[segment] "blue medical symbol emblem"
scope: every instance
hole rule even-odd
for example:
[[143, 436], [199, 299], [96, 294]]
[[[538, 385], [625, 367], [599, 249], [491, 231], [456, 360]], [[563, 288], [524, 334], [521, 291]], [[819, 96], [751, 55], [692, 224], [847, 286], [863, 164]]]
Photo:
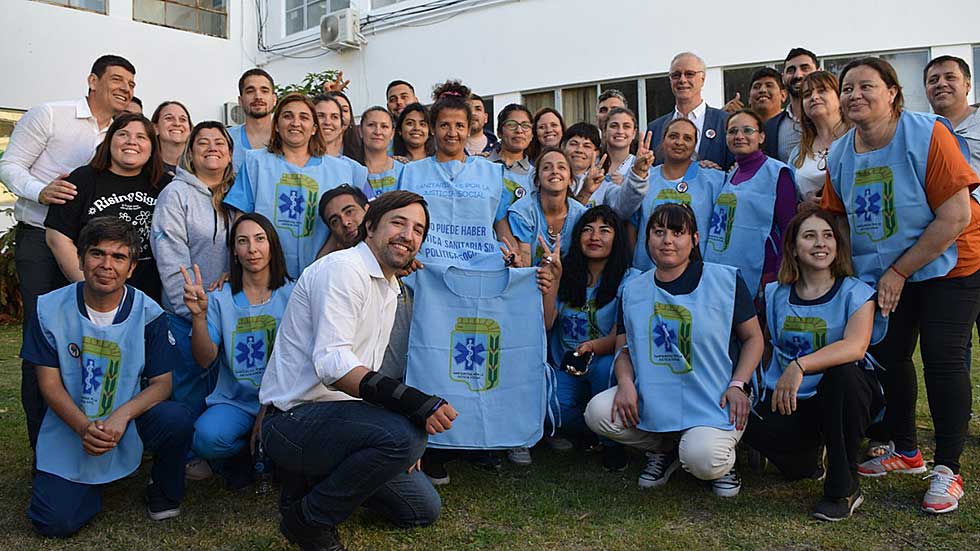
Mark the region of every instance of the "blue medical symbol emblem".
[[281, 175], [280, 179], [276, 186], [276, 194], [278, 207], [275, 211], [275, 218], [274, 222], [277, 228], [288, 230], [295, 237], [300, 238], [312, 235], [317, 218], [317, 204], [319, 189], [318, 183], [312, 178], [304, 174], [288, 173]]
[[787, 316], [783, 322], [783, 326], [778, 343], [781, 361], [786, 365], [793, 359], [812, 353], [826, 345], [827, 335], [827, 324], [823, 318], [815, 317], [807, 317]]
[[683, 374], [689, 372], [693, 369], [692, 360], [692, 331], [693, 323], [690, 311], [679, 305], [659, 303], [654, 304], [654, 311], [649, 320], [650, 337], [649, 348], [649, 359], [653, 365], [666, 367], [676, 374]]
[[495, 320], [484, 318], [473, 318], [459, 317], [451, 334], [450, 362], [450, 380], [464, 383], [470, 391], [478, 392], [492, 389], [499, 384], [500, 352], [500, 328]]
[[856, 171], [854, 179], [854, 186], [851, 192], [851, 203], [850, 207], [852, 228], [856, 234], [863, 235], [875, 242], [882, 241], [894, 235], [898, 228], [898, 220], [894, 203], [894, 190], [893, 175], [890, 167], [878, 167]]
[[251, 383], [258, 388], [260, 384], [276, 334], [276, 319], [269, 314], [238, 318], [231, 340], [230, 365], [237, 380]]
[[734, 193], [727, 192], [721, 194], [716, 201], [709, 224], [707, 242], [716, 252], [723, 252], [728, 249], [732, 233], [737, 206], [737, 198]]
[[82, 393], [79, 406], [89, 419], [102, 418], [110, 414], [114, 409], [114, 400], [119, 380], [122, 354], [118, 345], [114, 342], [85, 336], [82, 343], [80, 358], [80, 364], [82, 369], [83, 383]]
[[101, 384], [101, 377], [103, 373], [101, 366], [96, 365], [95, 360], [89, 357], [83, 369], [83, 393], [89, 395], [97, 392]]

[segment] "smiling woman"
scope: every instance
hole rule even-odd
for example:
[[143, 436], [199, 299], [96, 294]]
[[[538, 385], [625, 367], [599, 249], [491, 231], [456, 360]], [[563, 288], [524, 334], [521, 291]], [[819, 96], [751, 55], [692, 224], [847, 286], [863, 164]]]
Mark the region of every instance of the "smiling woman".
[[125, 114], [115, 118], [91, 163], [72, 172], [67, 179], [76, 185], [78, 193], [74, 199], [63, 204], [50, 206], [45, 221], [47, 241], [65, 277], [72, 281], [79, 281], [83, 279], [74, 242], [80, 230], [91, 219], [101, 216], [115, 216], [129, 223], [136, 228], [140, 237], [141, 247], [136, 251], [137, 265], [130, 280], [132, 285], [158, 302], [161, 297], [161, 283], [150, 244], [150, 231], [154, 208], [160, 189], [170, 181], [170, 176], [163, 174], [162, 163], [155, 130], [151, 122], [140, 114]]

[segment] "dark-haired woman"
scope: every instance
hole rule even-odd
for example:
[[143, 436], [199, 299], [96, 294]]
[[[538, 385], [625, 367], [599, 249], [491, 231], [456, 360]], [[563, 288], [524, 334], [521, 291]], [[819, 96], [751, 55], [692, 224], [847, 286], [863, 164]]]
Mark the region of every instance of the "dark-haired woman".
[[505, 186], [512, 196], [511, 204], [533, 191], [532, 178], [532, 160], [527, 155], [533, 129], [530, 112], [524, 105], [516, 104], [508, 104], [498, 115], [497, 133], [500, 137], [500, 141], [497, 147], [488, 157], [489, 161], [501, 164], [504, 168], [504, 180]]
[[[700, 227], [708, 227], [710, 221], [715, 198], [720, 191], [726, 175], [718, 170], [702, 167], [691, 159], [697, 143], [697, 129], [694, 123], [685, 117], [672, 120], [665, 126], [662, 147], [665, 158], [664, 163], [651, 169], [648, 190], [633, 220], [637, 229], [645, 228], [648, 220], [658, 206], [665, 203], [682, 203], [690, 206]], [[645, 232], [638, 231], [633, 259], [633, 267], [645, 272], [654, 266], [648, 251]]]
[[560, 147], [566, 127], [562, 116], [555, 108], [545, 107], [536, 112], [532, 121], [533, 132], [531, 142], [527, 151], [529, 159], [536, 159], [544, 149]]
[[[757, 418], [752, 420], [745, 434], [745, 441], [769, 459], [790, 479], [818, 479], [825, 475], [823, 497], [816, 505], [813, 515], [821, 520], [836, 521], [846, 519], [863, 501], [857, 474], [859, 448], [867, 428], [883, 404], [879, 386], [873, 370], [864, 358], [871, 339], [874, 316], [874, 289], [853, 276], [847, 236], [841, 234], [838, 221], [829, 212], [805, 209], [790, 221], [783, 243], [783, 258], [778, 281], [766, 286], [766, 319], [774, 351], [763, 378], [762, 396], [755, 408]], [[822, 446], [827, 450], [826, 470], [822, 464]]]
[[861, 280], [876, 287], [879, 312], [889, 319], [887, 335], [870, 352], [884, 367], [880, 375], [888, 405], [882, 425], [868, 430], [875, 440], [892, 441], [879, 456], [862, 464], [857, 471], [863, 476], [883, 476], [890, 472], [921, 473], [927, 470], [917, 444], [915, 419], [917, 384], [912, 356], [919, 339], [929, 403], [935, 429], [935, 460], [930, 487], [920, 504], [930, 514], [955, 511], [964, 492], [959, 460], [966, 440], [972, 400], [967, 348], [980, 303], [980, 205], [968, 195], [979, 181], [960, 149], [948, 122], [944, 118], [904, 110], [902, 91], [892, 65], [878, 58], [863, 58], [848, 64], [841, 72], [841, 101], [845, 116], [855, 126], [832, 145], [828, 159], [828, 181], [822, 194], [822, 207], [848, 216], [855, 272]]
[[189, 112], [183, 104], [177, 101], [171, 100], [162, 103], [155, 109], [150, 119], [154, 126], [159, 139], [161, 155], [164, 167], [164, 172], [172, 176], [176, 175], [176, 170], [185, 149], [191, 129], [193, 125]]
[[[650, 146], [652, 134], [648, 131], [641, 142], [637, 142], [637, 120], [635, 114], [629, 109], [616, 107], [610, 110], [606, 124], [604, 153], [598, 162], [598, 172], [590, 171], [590, 177], [584, 179], [581, 187], [575, 197], [586, 206], [592, 206], [604, 204], [612, 207], [620, 217], [626, 220], [630, 219], [638, 209], [647, 192], [649, 167], [653, 162], [654, 156]], [[592, 176], [603, 174], [601, 180]]]
[[352, 103], [346, 94], [341, 91], [330, 91], [323, 94], [327, 97], [336, 99], [340, 105], [342, 110], [343, 123], [342, 130], [342, 147], [340, 154], [359, 163], [363, 164], [361, 139], [358, 133], [354, 120]]
[[404, 164], [388, 155], [388, 150], [394, 135], [394, 118], [387, 109], [379, 106], [374, 106], [365, 111], [362, 115], [360, 125], [362, 138], [364, 163], [368, 170], [367, 181], [368, 185], [362, 190], [369, 199], [373, 199], [386, 192], [396, 189]]
[[128, 113], [116, 117], [90, 163], [73, 171], [66, 179], [77, 187], [77, 196], [62, 205], [50, 205], [45, 221], [47, 242], [66, 278], [73, 283], [83, 279], [74, 242], [80, 231], [90, 219], [102, 216], [115, 216], [130, 223], [137, 228], [141, 242], [138, 264], [128, 282], [158, 303], [161, 298], [161, 284], [150, 243], [150, 233], [154, 207], [160, 191], [170, 180], [170, 176], [163, 173], [163, 166], [156, 134], [152, 123], [142, 115]]
[[786, 164], [765, 155], [760, 147], [765, 140], [764, 125], [759, 116], [750, 109], [742, 109], [732, 114], [727, 120], [727, 141], [729, 149], [736, 157], [736, 169], [729, 174], [715, 201], [703, 248], [705, 261], [737, 267], [757, 302], [757, 307], [762, 311], [762, 290], [765, 284], [775, 280], [780, 265], [782, 236], [797, 207], [797, 192], [792, 170]]
[[647, 451], [647, 464], [637, 482], [642, 489], [663, 486], [679, 465], [699, 479], [711, 482], [714, 493], [722, 498], [738, 495], [742, 483], [735, 469], [735, 449], [748, 420], [750, 408], [748, 384], [762, 356], [765, 345], [750, 292], [735, 268], [701, 261], [696, 218], [687, 205], [668, 203], [656, 208], [645, 228], [649, 253], [657, 267], [629, 280], [622, 291], [622, 322], [617, 324], [617, 349], [621, 349], [613, 365], [617, 386], [598, 394], [588, 404], [585, 415], [588, 426], [599, 435]]
[[535, 191], [514, 203], [508, 210], [508, 222], [511, 232], [518, 243], [522, 266], [538, 265], [546, 254], [538, 240], [539, 236], [545, 240], [548, 245], [553, 247], [560, 236], [563, 243], [571, 243], [572, 231], [578, 220], [587, 209], [571, 197], [570, 190], [572, 180], [571, 163], [567, 156], [561, 149], [548, 148], [540, 155], [535, 164]]
[[512, 242], [512, 236], [506, 219], [510, 198], [503, 182], [503, 167], [480, 157], [467, 157], [464, 150], [471, 114], [468, 87], [451, 80], [437, 88], [434, 95], [437, 99], [431, 108], [430, 115], [436, 146], [435, 155], [405, 166], [399, 184], [399, 189], [416, 192], [427, 200], [431, 219], [430, 234], [415, 258], [424, 263], [451, 264], [462, 267], [502, 267], [503, 263], [497, 241]]
[[192, 450], [197, 456], [206, 460], [222, 460], [240, 456], [229, 469], [229, 474], [249, 473], [251, 455], [261, 423], [258, 391], [280, 322], [293, 286], [287, 277], [283, 252], [274, 227], [263, 215], [249, 212], [238, 218], [230, 229], [230, 284], [210, 293], [205, 292], [206, 282], [196, 264], [191, 275], [182, 265], [181, 270], [184, 281], [184, 302], [192, 317], [191, 344], [193, 355], [200, 369], [210, 369], [217, 362], [218, 375], [216, 389], [206, 398], [207, 408], [196, 421]]
[[[295, 279], [315, 258], [328, 236], [328, 229], [318, 215], [319, 198], [328, 190], [346, 183], [361, 188], [365, 183], [356, 180], [350, 163], [325, 154], [325, 147], [320, 135], [315, 108], [311, 101], [302, 94], [289, 94], [280, 100], [273, 114], [273, 134], [268, 148], [247, 151], [233, 186], [225, 198], [226, 204], [242, 213], [257, 212], [267, 217], [275, 225], [284, 252], [289, 276]], [[330, 104], [337, 108], [337, 100], [329, 100]]]
[[434, 140], [429, 125], [429, 109], [419, 103], [413, 103], [404, 108], [397, 119], [395, 135], [393, 141], [393, 156], [402, 157], [410, 161], [421, 160], [434, 154], [435, 150]]
[[[575, 225], [569, 240], [563, 241], [568, 251], [561, 263], [562, 269], [556, 304], [545, 302], [545, 321], [549, 334], [550, 365], [557, 367], [557, 396], [560, 412], [560, 434], [570, 437], [582, 436], [586, 429], [583, 416], [588, 400], [611, 386], [611, 370], [616, 341], [616, 321], [622, 285], [629, 276], [629, 249], [619, 218], [609, 206], [597, 206], [586, 211]], [[627, 465], [623, 446], [607, 440], [603, 447], [603, 466], [611, 471], [620, 471]], [[591, 355], [591, 360], [585, 375], [574, 375], [560, 368], [568, 354]], [[558, 449], [569, 447], [569, 442], [563, 439], [552, 439]]]
[[357, 184], [366, 186], [368, 171], [362, 163], [363, 158], [359, 139], [356, 148], [348, 144], [351, 143], [349, 134], [351, 118], [349, 102], [345, 102], [347, 96], [337, 93], [329, 93], [314, 97], [313, 101], [321, 136], [325, 146], [325, 155], [341, 159], [350, 166]]

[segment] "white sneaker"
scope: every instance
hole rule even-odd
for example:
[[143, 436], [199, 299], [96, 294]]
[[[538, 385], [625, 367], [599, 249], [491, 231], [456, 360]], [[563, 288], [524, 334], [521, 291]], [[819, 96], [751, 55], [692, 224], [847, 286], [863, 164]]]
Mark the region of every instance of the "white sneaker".
[[186, 463], [185, 468], [185, 478], [191, 480], [204, 480], [211, 477], [214, 474], [207, 461], [199, 458], [196, 458]]
[[734, 497], [739, 494], [741, 487], [741, 480], [734, 466], [727, 474], [716, 480], [712, 481], [712, 489], [715, 495], [719, 497]]
[[673, 473], [680, 465], [678, 453], [676, 449], [668, 453], [660, 453], [646, 452], [647, 463], [640, 475], [639, 474], [638, 485], [641, 489], [646, 489], [659, 487], [665, 484]]
[[508, 450], [507, 454], [508, 460], [517, 465], [524, 466], [528, 466], [532, 464], [532, 458], [528, 447], [516, 447]]
[[940, 514], [955, 511], [958, 507], [958, 503], [964, 494], [964, 483], [962, 477], [953, 473], [946, 465], [936, 465], [926, 479], [931, 479], [930, 486], [922, 501], [922, 510], [929, 513]]

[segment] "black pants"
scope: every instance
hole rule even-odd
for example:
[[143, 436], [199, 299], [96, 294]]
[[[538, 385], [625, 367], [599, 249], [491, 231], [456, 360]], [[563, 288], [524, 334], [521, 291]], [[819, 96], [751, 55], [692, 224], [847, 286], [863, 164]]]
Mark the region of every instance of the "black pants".
[[927, 395], [935, 430], [936, 447], [935, 464], [948, 466], [954, 473], [959, 473], [959, 461], [967, 434], [972, 402], [972, 391], [967, 358], [973, 325], [980, 312], [980, 272], [963, 278], [937, 279], [914, 283], [906, 283], [896, 311], [890, 315], [888, 332], [883, 341], [869, 349], [884, 369], [879, 375], [888, 405], [883, 422], [869, 430], [869, 435], [876, 440], [893, 440], [897, 450], [909, 451], [917, 448], [915, 413], [917, 397], [917, 381], [912, 356], [918, 339], [920, 345]]
[[879, 385], [872, 372], [853, 363], [835, 367], [825, 371], [814, 396], [797, 402], [797, 410], [790, 416], [771, 411], [771, 393], [767, 393], [763, 401], [756, 405], [755, 411], [761, 418], [753, 416], [748, 424], [742, 440], [766, 457], [789, 479], [796, 480], [809, 477], [815, 473], [819, 465], [821, 443], [827, 448], [827, 474], [824, 484], [824, 496], [832, 498], [848, 497], [858, 487], [857, 466], [860, 459], [858, 450], [867, 428], [883, 404]]
[[[36, 314], [37, 298], [41, 295], [62, 287], [68, 284], [46, 242], [44, 229], [20, 223], [17, 228], [15, 255], [15, 264], [20, 283], [20, 290], [24, 307], [24, 327], [26, 331], [27, 324]], [[45, 403], [39, 389], [34, 365], [24, 361], [22, 366], [21, 398], [25, 415], [30, 444], [34, 449], [46, 408]]]

